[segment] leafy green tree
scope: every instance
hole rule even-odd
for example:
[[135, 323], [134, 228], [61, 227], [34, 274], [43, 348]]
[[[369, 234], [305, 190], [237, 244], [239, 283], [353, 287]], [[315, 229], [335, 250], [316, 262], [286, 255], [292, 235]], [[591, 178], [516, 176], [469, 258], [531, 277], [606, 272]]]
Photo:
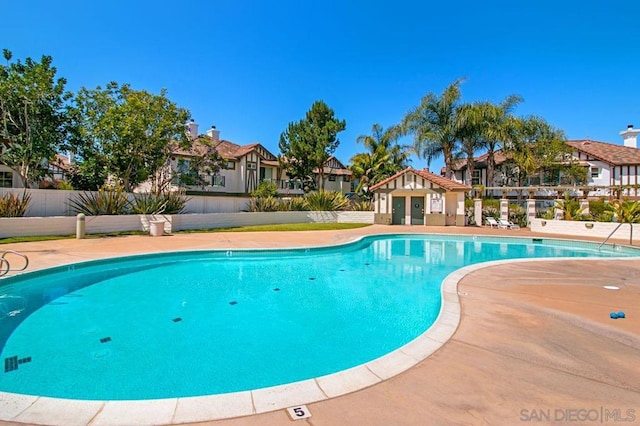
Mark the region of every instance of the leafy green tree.
[[513, 121], [514, 129], [513, 136], [505, 147], [505, 153], [513, 159], [516, 167], [514, 174], [518, 186], [522, 186], [526, 178], [537, 173], [552, 183], [556, 183], [557, 178], [561, 173], [566, 175], [574, 182], [583, 180], [586, 176], [586, 168], [578, 167], [576, 161], [572, 156], [572, 148], [566, 144], [566, 137], [562, 131], [553, 127], [540, 117], [531, 116]]
[[189, 112], [169, 100], [164, 89], [157, 95], [144, 91], [133, 90], [128, 84], [121, 85], [112, 81], [103, 89], [98, 86], [95, 90], [80, 89], [75, 98], [75, 105], [72, 113], [76, 121], [76, 131], [70, 141], [70, 148], [84, 161], [95, 158], [93, 164], [97, 167], [104, 166], [108, 175], [116, 180], [129, 192], [137, 185], [153, 176], [159, 169], [167, 164], [174, 142], [186, 148], [190, 145], [184, 124], [189, 117]]
[[360, 195], [367, 199], [371, 199], [372, 194], [368, 190], [369, 187], [381, 181], [406, 168], [409, 162], [409, 152], [396, 143], [400, 132], [398, 127], [393, 127], [386, 130], [378, 124], [373, 124], [371, 135], [360, 135], [356, 141], [363, 144], [369, 151], [364, 153], [357, 154], [350, 159], [351, 164], [350, 168], [353, 173], [355, 178], [360, 181], [356, 190]]
[[413, 149], [418, 157], [426, 159], [428, 166], [434, 158], [443, 157], [445, 166], [445, 177], [451, 178], [453, 164], [458, 147], [458, 133], [460, 125], [458, 119], [457, 109], [460, 104], [461, 95], [460, 86], [463, 80], [458, 79], [446, 88], [440, 96], [433, 93], [427, 93], [422, 99], [420, 105], [409, 111], [404, 118], [401, 125], [404, 134], [412, 134], [414, 138]]
[[48, 162], [54, 158], [55, 154], [64, 141], [68, 130], [68, 120], [65, 103], [72, 95], [65, 90], [66, 78], [56, 78], [56, 68], [52, 66], [52, 57], [43, 55], [39, 62], [27, 57], [24, 62], [19, 60], [12, 62], [12, 53], [4, 48], [3, 55], [8, 65], [0, 65], [0, 162], [16, 171], [25, 187], [36, 183], [48, 173]]
[[306, 114], [305, 118], [297, 122], [289, 123], [288, 128], [280, 135], [279, 146], [280, 152], [279, 161], [281, 166], [290, 177], [299, 179], [308, 183], [313, 181], [313, 172], [317, 170], [320, 190], [324, 189], [324, 165], [339, 145], [337, 134], [346, 128], [346, 122], [335, 117], [333, 110], [322, 101], [315, 101]]

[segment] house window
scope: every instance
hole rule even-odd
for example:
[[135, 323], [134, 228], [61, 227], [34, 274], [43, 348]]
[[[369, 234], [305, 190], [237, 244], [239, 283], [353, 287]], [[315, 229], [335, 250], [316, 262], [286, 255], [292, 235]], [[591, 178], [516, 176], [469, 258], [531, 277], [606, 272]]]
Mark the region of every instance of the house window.
[[224, 187], [225, 185], [225, 176], [217, 175], [213, 175], [212, 178], [212, 186]]
[[336, 181], [336, 175], [329, 175], [329, 181]]
[[247, 168], [250, 170], [256, 170], [257, 168], [257, 164], [254, 162], [248, 162], [247, 164]]
[[477, 169], [474, 169], [472, 175], [472, 183], [471, 181], [472, 186], [479, 185], [481, 184], [480, 180], [481, 176], [481, 170]]
[[597, 167], [591, 167], [591, 171], [590, 172], [591, 178], [597, 178], [599, 177], [600, 169]]
[[228, 170], [235, 170], [235, 162], [231, 161], [227, 161], [225, 164], [224, 168]]
[[343, 182], [350, 182], [350, 176], [348, 175], [343, 175]]
[[11, 188], [12, 186], [13, 179], [12, 174], [12, 172], [0, 172], [0, 187], [7, 188]]

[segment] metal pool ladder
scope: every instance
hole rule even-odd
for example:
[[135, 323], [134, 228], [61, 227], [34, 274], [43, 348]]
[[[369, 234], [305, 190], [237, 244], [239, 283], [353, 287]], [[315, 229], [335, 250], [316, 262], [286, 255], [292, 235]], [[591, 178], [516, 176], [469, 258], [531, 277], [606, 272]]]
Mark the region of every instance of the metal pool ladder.
[[597, 250], [600, 250], [601, 248], [611, 237], [623, 224], [623, 222], [620, 222], [617, 226], [602, 243], [598, 246]]
[[[1, 277], [7, 274], [11, 271], [24, 271], [28, 267], [29, 263], [29, 259], [25, 254], [12, 250], [4, 250], [0, 256], [0, 277]], [[21, 268], [17, 269], [11, 267], [11, 263], [9, 261], [6, 257], [7, 253], [13, 255], [23, 258], [24, 264]]]

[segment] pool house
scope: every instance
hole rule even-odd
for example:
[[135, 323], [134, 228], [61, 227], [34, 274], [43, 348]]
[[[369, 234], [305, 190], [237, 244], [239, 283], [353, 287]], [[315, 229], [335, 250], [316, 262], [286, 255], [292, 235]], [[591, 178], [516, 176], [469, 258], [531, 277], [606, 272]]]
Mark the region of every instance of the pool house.
[[427, 170], [417, 170], [409, 167], [374, 185], [370, 189], [373, 195], [375, 218], [375, 223], [384, 224], [440, 226], [465, 226], [465, 194], [473, 188], [469, 186], [432, 173]]

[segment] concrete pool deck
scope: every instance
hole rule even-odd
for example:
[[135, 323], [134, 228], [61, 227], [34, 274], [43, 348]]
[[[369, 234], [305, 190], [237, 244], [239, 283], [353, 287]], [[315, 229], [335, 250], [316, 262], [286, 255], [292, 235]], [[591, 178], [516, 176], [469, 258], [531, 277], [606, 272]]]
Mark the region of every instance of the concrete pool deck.
[[[351, 424], [381, 425], [466, 424], [512, 424], [525, 421], [591, 422], [595, 415], [606, 424], [630, 419], [640, 423], [640, 370], [637, 366], [640, 358], [640, 260], [587, 260], [513, 262], [475, 270], [459, 281], [460, 323], [452, 338], [430, 356], [404, 372], [368, 387], [342, 396], [307, 404], [312, 417], [293, 424], [326, 425]], [[4, 245], [0, 247], [24, 252], [31, 258], [30, 270], [66, 263], [127, 254], [189, 249], [295, 247], [344, 243], [367, 234], [420, 232], [551, 238], [547, 235], [536, 235], [526, 230], [501, 230], [482, 228], [376, 226], [350, 230], [282, 233], [234, 233], [182, 234], [164, 237], [133, 236], [83, 240], [65, 240]], [[284, 409], [276, 411], [233, 419], [196, 423], [203, 425], [281, 425], [293, 423]], [[625, 311], [627, 318], [616, 320], [609, 319], [609, 311]], [[605, 290], [604, 285], [616, 285], [620, 290]], [[98, 417], [84, 424], [99, 424]], [[123, 416], [120, 424], [133, 424]], [[0, 415], [5, 408], [0, 399]], [[21, 420], [19, 414], [10, 420]], [[51, 417], [50, 423], [61, 421]]]

